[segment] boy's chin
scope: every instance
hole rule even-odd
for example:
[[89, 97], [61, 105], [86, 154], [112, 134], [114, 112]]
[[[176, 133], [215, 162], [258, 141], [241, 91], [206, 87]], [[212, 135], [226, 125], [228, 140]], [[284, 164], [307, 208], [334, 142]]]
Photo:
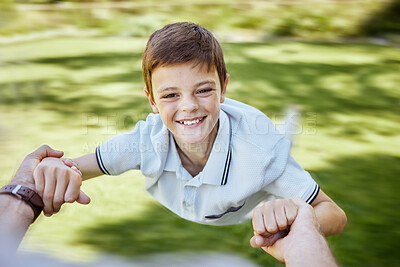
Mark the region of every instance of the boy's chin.
[[209, 137], [203, 134], [181, 134], [175, 135], [174, 133], [174, 138], [181, 144], [185, 144], [189, 146], [191, 145], [195, 145], [204, 143], [208, 138]]
[[189, 145], [194, 145], [203, 143], [206, 138], [202, 137], [196, 138], [186, 138], [181, 136], [178, 140], [179, 140], [181, 144], [182, 143]]

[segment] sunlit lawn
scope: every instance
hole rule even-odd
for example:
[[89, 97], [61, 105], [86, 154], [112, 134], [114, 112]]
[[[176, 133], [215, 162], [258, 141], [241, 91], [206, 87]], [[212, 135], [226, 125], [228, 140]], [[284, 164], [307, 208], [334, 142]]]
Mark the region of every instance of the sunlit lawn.
[[[303, 106], [303, 130], [292, 153], [305, 169], [309, 170], [324, 190], [347, 212], [349, 223], [343, 235], [328, 238], [338, 262], [343, 265], [392, 266], [399, 264], [397, 252], [400, 220], [399, 211], [400, 137], [400, 89], [400, 54], [398, 49], [365, 44], [295, 43], [224, 43], [224, 47], [230, 78], [228, 97], [248, 103], [260, 109], [278, 123], [282, 118], [282, 112], [289, 102]], [[26, 154], [45, 143], [65, 151], [68, 157], [75, 157], [93, 151], [99, 143], [132, 128], [137, 121], [145, 118], [150, 109], [144, 94], [141, 72], [141, 55], [146, 40], [122, 38], [59, 39], [0, 47], [0, 166], [0, 183], [6, 183]], [[237, 226], [215, 227], [195, 224], [179, 218], [159, 205], [146, 193], [142, 175], [137, 171], [132, 171], [118, 177], [103, 177], [85, 182], [83, 190], [93, 198], [89, 206], [68, 205], [58, 214], [50, 218], [40, 218], [29, 232], [21, 249], [43, 251], [54, 257], [77, 261], [90, 260], [102, 253], [110, 253], [130, 257], [136, 257], [165, 252], [228, 252], [249, 258], [259, 263], [278, 264], [272, 258], [250, 247], [248, 241], [252, 233], [250, 222]]]

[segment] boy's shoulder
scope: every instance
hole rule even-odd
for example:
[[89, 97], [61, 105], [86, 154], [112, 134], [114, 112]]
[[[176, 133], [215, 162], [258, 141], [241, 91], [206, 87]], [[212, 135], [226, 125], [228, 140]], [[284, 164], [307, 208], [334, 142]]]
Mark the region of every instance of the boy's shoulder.
[[263, 114], [261, 111], [254, 107], [250, 105], [233, 99], [227, 98], [225, 98], [225, 100], [221, 105], [221, 107], [223, 110], [227, 108], [233, 108], [233, 109], [245, 111], [245, 110], [257, 113], [259, 113]]
[[147, 135], [149, 137], [154, 137], [159, 135], [160, 134], [166, 134], [167, 130], [166, 126], [163, 123], [159, 114], [149, 113], [146, 118], [145, 121], [140, 121], [136, 124], [136, 128], [139, 128], [143, 134]]
[[253, 146], [257, 149], [260, 149], [264, 151], [270, 151], [275, 148], [276, 144], [285, 136], [277, 130], [273, 122], [263, 112], [247, 104], [231, 99], [227, 99], [221, 106], [221, 110], [227, 114], [229, 119], [231, 130], [231, 135], [234, 143], [241, 143]]

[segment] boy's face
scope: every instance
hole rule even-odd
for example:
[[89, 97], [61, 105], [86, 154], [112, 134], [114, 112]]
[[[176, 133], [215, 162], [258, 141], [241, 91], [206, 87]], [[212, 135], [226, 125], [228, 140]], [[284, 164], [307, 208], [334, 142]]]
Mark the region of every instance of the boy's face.
[[159, 113], [163, 122], [172, 133], [178, 144], [186, 143], [191, 144], [206, 142], [213, 140], [217, 132], [217, 123], [220, 111], [220, 103], [224, 102], [228, 77], [221, 91], [220, 80], [216, 70], [208, 71], [206, 66], [198, 65], [194, 67], [193, 63], [189, 63], [179, 64], [160, 67], [156, 68], [152, 74], [152, 80], [154, 103], [151, 99], [148, 93], [147, 94], [154, 113]]

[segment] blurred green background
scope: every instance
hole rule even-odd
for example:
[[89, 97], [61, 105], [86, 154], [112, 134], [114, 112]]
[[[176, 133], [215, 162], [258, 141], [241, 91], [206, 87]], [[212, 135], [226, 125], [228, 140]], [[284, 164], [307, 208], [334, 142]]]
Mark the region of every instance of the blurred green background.
[[[141, 56], [149, 34], [168, 23], [179, 21], [192, 21], [209, 28], [222, 43], [230, 77], [228, 96], [257, 107], [278, 123], [282, 120], [285, 107], [290, 103], [303, 106], [303, 128], [292, 153], [296, 160], [311, 173], [324, 190], [346, 211], [349, 222], [344, 234], [327, 238], [339, 263], [344, 266], [395, 266], [400, 264], [398, 253], [399, 224], [400, 124], [400, 55], [399, 51], [400, 11], [398, 1], [166, 1], [89, 2], [73, 1], [2, 1], [0, 5], [0, 146], [0, 183], [6, 184], [26, 154], [45, 143], [65, 151], [67, 157], [76, 157], [93, 151], [97, 145], [119, 133], [130, 130], [151, 111], [143, 91], [144, 84], [141, 73]], [[76, 261], [90, 261], [105, 252], [131, 258], [142, 257], [164, 252], [189, 253], [229, 252], [263, 265], [281, 265], [261, 250], [252, 249], [248, 244], [252, 233], [251, 224], [219, 227], [200, 225], [180, 219], [153, 200], [145, 191], [143, 176], [136, 170], [117, 177], [103, 177], [85, 182], [82, 189], [93, 199], [89, 206], [65, 205], [60, 213], [50, 218], [41, 218], [31, 228], [21, 247], [23, 251], [42, 251], [53, 257]]]

